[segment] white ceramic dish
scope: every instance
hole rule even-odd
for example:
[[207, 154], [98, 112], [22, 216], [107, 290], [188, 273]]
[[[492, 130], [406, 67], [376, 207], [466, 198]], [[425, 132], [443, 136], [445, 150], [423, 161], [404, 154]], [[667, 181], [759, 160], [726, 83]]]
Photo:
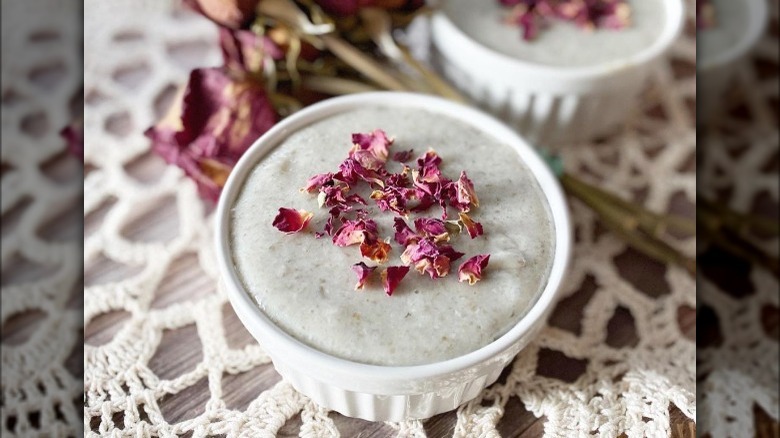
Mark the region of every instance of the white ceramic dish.
[[[727, 89], [735, 78], [739, 71], [739, 67], [764, 33], [768, 22], [769, 14], [767, 0], [730, 0], [743, 2], [747, 10], [747, 18], [748, 24], [738, 40], [722, 51], [709, 57], [697, 57], [697, 123], [707, 122], [719, 107], [722, 99]], [[729, 16], [717, 18], [717, 10], [716, 9], [716, 20], [729, 20]]]
[[[374, 421], [397, 421], [425, 418], [453, 409], [478, 395], [480, 391], [496, 380], [504, 367], [528, 343], [543, 324], [552, 306], [567, 266], [572, 238], [568, 209], [560, 185], [543, 160], [513, 131], [497, 120], [477, 110], [439, 98], [415, 94], [386, 92], [360, 94], [330, 99], [307, 108], [282, 121], [256, 141], [234, 168], [221, 196], [216, 213], [216, 244], [219, 272], [231, 303], [242, 322], [270, 356], [277, 371], [299, 391], [323, 406], [349, 416]], [[318, 120], [343, 112], [366, 106], [379, 106], [403, 108], [419, 108], [451, 117], [485, 131], [516, 150], [537, 180], [550, 206], [556, 235], [553, 261], [547, 285], [526, 315], [508, 332], [487, 346], [457, 358], [425, 365], [392, 367], [361, 364], [325, 354], [300, 342], [276, 326], [258, 307], [241, 283], [231, 259], [230, 238], [230, 210], [248, 174], [264, 155], [282, 142], [291, 133]]]
[[432, 15], [431, 30], [433, 62], [445, 77], [477, 103], [515, 128], [535, 144], [561, 144], [583, 141], [607, 134], [625, 122], [635, 112], [638, 98], [652, 69], [653, 64], [658, 61], [676, 39], [681, 31], [684, 14], [683, 0], [662, 0], [666, 13], [665, 25], [655, 43], [631, 56], [617, 62], [581, 67], [558, 67], [536, 64], [510, 57], [479, 44], [460, 29], [440, 10]]

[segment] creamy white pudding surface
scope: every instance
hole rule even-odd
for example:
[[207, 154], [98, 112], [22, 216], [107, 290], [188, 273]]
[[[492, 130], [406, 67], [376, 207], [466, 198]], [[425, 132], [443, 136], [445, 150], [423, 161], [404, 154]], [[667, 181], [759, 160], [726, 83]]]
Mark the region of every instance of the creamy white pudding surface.
[[[294, 133], [259, 161], [247, 178], [230, 213], [230, 236], [233, 261], [243, 284], [265, 314], [288, 334], [322, 352], [357, 362], [389, 366], [417, 365], [450, 359], [477, 350], [501, 336], [521, 319], [545, 287], [553, 259], [554, 233], [551, 214], [540, 187], [516, 151], [487, 134], [456, 120], [418, 109], [372, 107], [331, 116]], [[395, 139], [391, 153], [414, 148], [415, 158], [431, 147], [442, 157], [442, 174], [455, 180], [464, 169], [474, 185], [481, 204], [469, 214], [484, 226], [484, 235], [472, 240], [465, 233], [454, 237], [450, 243], [466, 256], [453, 263], [449, 276], [433, 280], [411, 269], [390, 298], [383, 293], [378, 268], [362, 292], [353, 290], [357, 279], [350, 266], [358, 262], [374, 263], [361, 258], [358, 246], [336, 247], [328, 236], [316, 240], [314, 231], [321, 231], [328, 214], [326, 208], [318, 209], [316, 195], [298, 192], [311, 175], [335, 171], [350, 151], [352, 133], [382, 129]], [[304, 209], [315, 213], [307, 230], [287, 236], [271, 225], [280, 207]], [[481, 281], [472, 286], [457, 281], [457, 267], [472, 255], [488, 253], [492, 256]], [[380, 212], [365, 194], [383, 238], [392, 237], [392, 212]], [[401, 246], [391, 241], [393, 248], [388, 265], [400, 265]], [[433, 207], [424, 215], [440, 218], [441, 209]], [[400, 172], [400, 164], [388, 162], [389, 171]]]
[[560, 67], [580, 67], [614, 63], [618, 66], [627, 58], [651, 46], [659, 37], [665, 25], [667, 12], [661, 0], [632, 0], [628, 2], [631, 8], [632, 25], [620, 30], [605, 29], [587, 30], [578, 27], [573, 23], [556, 20], [542, 30], [533, 41], [525, 41], [522, 37], [522, 30], [519, 26], [507, 24], [505, 18], [511, 10], [503, 6], [496, 0], [442, 0], [441, 5], [443, 11], [457, 27], [475, 41], [492, 50], [516, 59], [538, 64]]

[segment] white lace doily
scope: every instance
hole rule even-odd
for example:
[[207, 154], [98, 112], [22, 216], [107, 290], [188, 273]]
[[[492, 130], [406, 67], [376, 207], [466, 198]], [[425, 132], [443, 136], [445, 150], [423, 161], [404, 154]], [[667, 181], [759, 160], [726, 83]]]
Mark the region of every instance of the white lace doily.
[[[254, 369], [273, 370], [261, 346], [253, 342], [237, 349], [231, 341], [232, 331], [225, 329], [225, 296], [217, 290], [210, 236], [211, 223], [192, 183], [173, 167], [155, 167], [143, 130], [155, 122], [191, 68], [219, 63], [214, 25], [171, 7], [168, 2], [91, 1], [87, 1], [85, 19], [85, 162], [85, 320], [88, 343], [85, 347], [84, 428], [90, 436], [194, 435], [273, 436], [291, 419], [300, 414], [300, 436], [338, 436], [334, 415], [321, 410], [280, 380], [239, 410], [229, 407], [233, 377]], [[495, 436], [509, 399], [516, 396], [533, 415], [545, 417], [545, 436], [597, 435], [664, 436], [670, 433], [670, 407], [694, 419], [696, 378], [695, 345], [681, 330], [677, 316], [696, 307], [695, 282], [682, 268], [660, 266], [637, 255], [618, 239], [600, 228], [589, 210], [575, 202], [571, 205], [578, 239], [562, 302], [537, 340], [520, 354], [502, 380], [458, 410], [454, 436]], [[673, 61], [660, 67], [641, 109], [627, 132], [596, 145], [575, 145], [565, 151], [566, 168], [624, 196], [641, 200], [654, 210], [668, 210], [695, 199], [695, 131], [691, 104], [695, 99], [695, 42], [689, 35], [674, 45]], [[193, 397], [196, 386], [207, 391], [204, 409], [190, 417], [169, 422], [177, 395]], [[575, 363], [584, 371], [573, 379], [561, 380], [538, 366], [551, 360]], [[183, 373], [171, 375], [170, 364], [155, 362], [157, 356], [190, 358], [192, 349], [200, 348], [200, 358]], [[636, 340], [622, 343], [609, 328], [615, 320], [628, 318]], [[424, 436], [426, 432], [422, 421], [391, 425], [401, 436]], [[188, 329], [198, 341], [192, 345], [166, 341], [167, 334]], [[696, 250], [694, 239], [680, 240], [677, 245], [690, 255]], [[777, 399], [760, 399], [768, 413], [777, 412]], [[722, 308], [726, 319], [733, 310], [726, 305]], [[64, 324], [51, 315], [52, 324]], [[769, 193], [777, 201], [777, 189]]]
[[74, 1], [2, 2], [2, 195], [0, 204], [2, 212], [2, 396], [0, 403], [0, 433], [4, 436], [75, 436], [81, 429], [83, 398], [80, 380], [82, 355], [80, 298], [82, 294], [80, 253], [81, 191], [82, 177], [78, 160], [66, 152], [58, 131], [69, 123], [80, 105], [81, 70], [80, 27], [76, 13], [79, 4]]

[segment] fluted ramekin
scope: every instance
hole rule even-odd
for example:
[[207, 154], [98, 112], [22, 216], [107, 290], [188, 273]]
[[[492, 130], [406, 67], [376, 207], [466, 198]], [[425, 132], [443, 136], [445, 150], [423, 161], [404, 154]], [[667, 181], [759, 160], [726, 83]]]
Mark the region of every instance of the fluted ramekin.
[[666, 18], [659, 36], [652, 45], [625, 59], [599, 65], [579, 67], [560, 67], [538, 64], [514, 58], [484, 46], [470, 37], [453, 23], [443, 10], [436, 10], [431, 19], [432, 56], [434, 64], [446, 78], [483, 108], [489, 111], [523, 134], [531, 143], [548, 145], [584, 141], [612, 132], [636, 112], [638, 99], [652, 70], [653, 64], [659, 61], [681, 32], [684, 14], [683, 0], [662, 0]]
[[[728, 88], [735, 78], [742, 64], [756, 45], [766, 29], [769, 14], [767, 0], [730, 0], [734, 1], [742, 1], [747, 9], [747, 26], [734, 43], [720, 52], [710, 57], [697, 56], [697, 123], [702, 124], [707, 122], [712, 116], [717, 108], [722, 108], [721, 102]], [[732, 17], [718, 17], [716, 9], [716, 27], [719, 21], [728, 20]]]
[[[299, 391], [323, 406], [349, 416], [375, 421], [397, 421], [426, 418], [453, 409], [478, 395], [481, 390], [496, 380], [504, 367], [531, 339], [544, 322], [551, 307], [567, 266], [571, 242], [570, 220], [566, 203], [558, 182], [545, 163], [516, 133], [494, 118], [475, 109], [439, 98], [414, 93], [367, 93], [335, 98], [313, 105], [280, 122], [255, 142], [240, 160], [232, 172], [221, 196], [216, 213], [216, 250], [220, 275], [230, 301], [239, 318], [270, 356], [277, 371]], [[445, 361], [416, 366], [381, 366], [361, 364], [326, 354], [300, 342], [275, 325], [257, 306], [237, 275], [230, 246], [230, 211], [247, 176], [264, 155], [283, 142], [288, 135], [319, 120], [347, 111], [374, 106], [397, 108], [418, 108], [450, 117], [488, 133], [516, 150], [537, 180], [549, 205], [555, 229], [555, 246], [550, 275], [544, 290], [527, 313], [512, 329], [495, 341], [471, 353]]]

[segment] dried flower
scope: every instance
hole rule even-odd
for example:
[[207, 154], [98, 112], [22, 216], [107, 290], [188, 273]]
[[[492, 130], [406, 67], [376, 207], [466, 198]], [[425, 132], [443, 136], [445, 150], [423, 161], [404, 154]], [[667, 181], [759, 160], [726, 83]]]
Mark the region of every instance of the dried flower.
[[249, 25], [255, 17], [255, 11], [260, 0], [184, 0], [185, 4], [220, 25], [230, 28], [236, 29], [243, 28]]
[[362, 256], [378, 264], [383, 264], [387, 262], [389, 258], [389, 255], [392, 249], [388, 242], [380, 240], [372, 241], [364, 240], [360, 245], [360, 251]]
[[473, 221], [466, 213], [460, 212], [459, 217], [460, 221], [466, 229], [470, 237], [473, 239], [483, 234], [483, 229], [482, 225], [478, 222]]
[[469, 281], [468, 282], [471, 286], [482, 279], [482, 270], [486, 268], [488, 264], [490, 255], [488, 254], [474, 256], [465, 261], [458, 269], [458, 276], [459, 282]]
[[407, 266], [390, 266], [380, 273], [385, 293], [391, 297], [394, 291], [408, 272], [410, 268]]
[[362, 262], [359, 262], [352, 266], [352, 269], [356, 274], [358, 278], [358, 281], [355, 287], [355, 290], [359, 290], [364, 288], [365, 284], [369, 278], [372, 273], [376, 270], [376, 266], [371, 267]]
[[630, 8], [625, 0], [498, 0], [502, 5], [513, 8], [506, 21], [521, 27], [523, 39], [528, 41], [535, 39], [541, 29], [553, 20], [569, 21], [584, 29], [604, 28], [609, 29], [621, 29], [627, 27], [630, 23]]
[[265, 93], [263, 87], [252, 81], [236, 81], [218, 67], [192, 70], [183, 99], [180, 122], [176, 124], [161, 123], [148, 129], [144, 134], [152, 140], [152, 149], [164, 158], [166, 162], [176, 165], [184, 170], [185, 174], [195, 181], [202, 196], [213, 201], [217, 200], [231, 170], [241, 156], [254, 141], [274, 125], [277, 116]]
[[289, 208], [280, 208], [278, 214], [274, 219], [272, 225], [281, 231], [287, 234], [293, 234], [305, 229], [313, 216], [313, 214], [304, 210], [297, 210]]

